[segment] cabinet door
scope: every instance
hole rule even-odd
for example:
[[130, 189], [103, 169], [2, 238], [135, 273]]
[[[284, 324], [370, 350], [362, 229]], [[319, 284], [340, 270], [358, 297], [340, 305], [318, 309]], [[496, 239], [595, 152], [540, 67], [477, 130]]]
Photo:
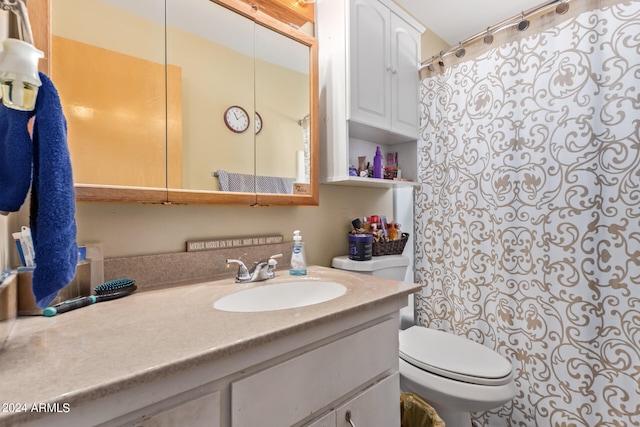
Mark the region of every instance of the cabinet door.
[[[254, 110], [255, 22], [215, 2], [201, 1], [169, 0], [167, 4], [166, 21], [167, 28], [166, 43], [167, 63], [179, 69], [181, 73], [179, 99], [183, 106], [180, 117], [182, 149], [174, 154], [180, 156], [180, 171], [169, 170], [170, 176], [178, 175], [179, 179], [169, 180], [168, 187], [177, 190], [218, 191], [218, 181], [211, 174], [219, 168], [235, 173], [252, 176], [255, 170], [254, 153], [254, 133], [249, 125], [253, 126]], [[224, 120], [227, 109], [233, 106], [241, 108], [247, 115], [238, 119], [247, 124], [247, 131], [233, 127], [233, 122], [228, 123]], [[252, 179], [243, 192], [255, 193]], [[238, 118], [238, 112], [228, 116]]]
[[[231, 427], [252, 427], [261, 425], [278, 426], [291, 426], [365, 385], [386, 372], [397, 371], [398, 361], [398, 324], [396, 319], [388, 319], [383, 322], [337, 340], [231, 383]], [[399, 401], [399, 388], [395, 399]]]
[[348, 119], [372, 126], [386, 128], [390, 128], [391, 90], [390, 82], [391, 62], [389, 33], [390, 17], [390, 12], [387, 7], [377, 1], [365, 0], [352, 0], [352, 10], [350, 28], [350, 71], [351, 115]]
[[391, 123], [391, 130], [404, 135], [418, 137], [418, 104], [419, 80], [418, 76], [420, 48], [420, 34], [403, 19], [392, 13], [391, 18], [391, 53], [392, 57], [391, 64], [391, 93], [392, 101], [391, 112], [392, 116]]
[[[75, 184], [120, 186], [153, 189], [166, 187], [167, 142], [166, 121], [174, 118], [167, 115], [166, 104], [164, 22], [164, 2], [160, 0], [146, 1], [144, 7], [124, 7], [124, 3], [111, 0], [57, 0], [51, 4], [51, 49], [48, 55], [51, 66], [50, 74], [55, 82], [67, 122], [68, 140], [73, 168], [73, 176]], [[46, 8], [45, 1], [31, 2], [39, 8]], [[36, 9], [35, 14], [47, 12]]]
[[[377, 427], [388, 427], [400, 425], [400, 397], [399, 374], [397, 373], [387, 378], [366, 390], [344, 405], [336, 410], [337, 416], [337, 427], [348, 427], [352, 425], [358, 426]], [[348, 422], [347, 411], [352, 424]]]

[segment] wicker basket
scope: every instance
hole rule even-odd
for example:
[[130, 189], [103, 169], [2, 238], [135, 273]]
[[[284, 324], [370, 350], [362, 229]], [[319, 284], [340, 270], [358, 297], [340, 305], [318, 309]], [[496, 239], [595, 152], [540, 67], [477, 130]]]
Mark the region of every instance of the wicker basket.
[[372, 255], [375, 256], [393, 255], [402, 254], [405, 246], [408, 240], [409, 234], [403, 232], [401, 238], [394, 240], [386, 242], [374, 242], [373, 245]]

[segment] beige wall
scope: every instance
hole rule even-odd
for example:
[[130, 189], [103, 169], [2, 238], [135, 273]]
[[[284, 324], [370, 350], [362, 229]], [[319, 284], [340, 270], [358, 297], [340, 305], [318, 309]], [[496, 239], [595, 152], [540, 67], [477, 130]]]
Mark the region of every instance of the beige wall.
[[[333, 256], [346, 254], [347, 246], [346, 234], [352, 218], [375, 214], [393, 217], [393, 191], [367, 188], [320, 185], [320, 205], [316, 207], [264, 207], [256, 208], [240, 206], [174, 206], [97, 204], [81, 203], [77, 205], [78, 244], [102, 242], [105, 258], [185, 251], [185, 241], [192, 239], [273, 234], [281, 234], [290, 242], [293, 229], [300, 229], [308, 246], [308, 260], [310, 264], [329, 265]], [[11, 243], [10, 232], [28, 223], [28, 201], [19, 213], [11, 214], [7, 229], [0, 220], [0, 238], [10, 255], [10, 266], [17, 266], [18, 256]], [[428, 30], [422, 37], [422, 60], [449, 46]], [[98, 25], [94, 21], [86, 25]]]
[[[393, 218], [393, 190], [327, 185], [320, 185], [320, 205], [316, 207], [306, 206], [302, 207], [198, 206], [175, 206], [126, 204], [78, 203], [76, 207], [77, 241], [79, 245], [90, 243], [102, 243], [104, 258], [113, 258], [139, 255], [181, 252], [185, 251], [186, 241], [204, 238], [282, 234], [286, 242], [291, 242], [293, 230], [300, 229], [307, 245], [308, 264], [330, 266], [332, 257], [347, 254], [347, 236], [352, 218], [378, 214]], [[10, 233], [29, 223], [28, 200], [19, 212], [9, 215], [9, 232], [3, 242], [10, 242]], [[10, 266], [15, 267], [19, 262], [17, 252], [10, 247]], [[0, 228], [0, 238], [3, 232]]]
[[332, 256], [347, 254], [347, 236], [352, 218], [375, 214], [393, 217], [393, 190], [320, 185], [320, 205], [316, 207], [183, 206], [139, 205], [115, 205], [80, 203], [77, 207], [78, 244], [102, 242], [105, 258], [185, 251], [185, 241], [206, 238], [282, 234], [287, 242], [291, 242], [294, 229], [300, 229], [307, 245], [307, 255], [309, 264], [330, 266]]
[[421, 42], [421, 63], [429, 59], [433, 56], [438, 54], [442, 51], [447, 49], [451, 46], [433, 32], [428, 27], [422, 35]]

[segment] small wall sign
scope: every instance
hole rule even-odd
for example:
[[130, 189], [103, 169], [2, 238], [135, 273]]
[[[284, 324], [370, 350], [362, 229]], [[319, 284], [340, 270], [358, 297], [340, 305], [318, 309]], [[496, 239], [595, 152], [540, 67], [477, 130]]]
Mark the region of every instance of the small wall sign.
[[186, 241], [186, 251], [189, 252], [230, 248], [252, 246], [283, 243], [283, 235], [270, 235], [268, 236], [242, 237], [238, 237], [218, 239], [214, 239], [191, 241]]

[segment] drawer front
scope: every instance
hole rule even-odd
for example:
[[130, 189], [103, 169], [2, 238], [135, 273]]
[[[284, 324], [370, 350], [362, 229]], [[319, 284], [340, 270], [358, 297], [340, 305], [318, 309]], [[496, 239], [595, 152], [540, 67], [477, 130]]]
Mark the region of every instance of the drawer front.
[[397, 319], [390, 319], [269, 368], [231, 384], [231, 426], [236, 427], [253, 427], [257, 425], [287, 426], [292, 425], [349, 393], [381, 374], [390, 370], [398, 371], [398, 328]]

